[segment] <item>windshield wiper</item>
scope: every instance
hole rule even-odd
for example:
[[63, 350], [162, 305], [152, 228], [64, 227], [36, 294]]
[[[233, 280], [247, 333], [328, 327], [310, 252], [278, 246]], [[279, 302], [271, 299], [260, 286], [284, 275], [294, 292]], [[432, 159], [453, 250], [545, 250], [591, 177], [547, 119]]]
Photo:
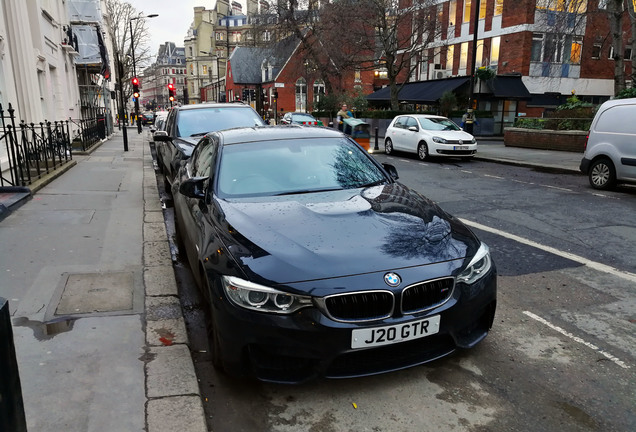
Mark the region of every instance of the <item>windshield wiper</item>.
[[340, 187], [331, 187], [333, 188], [315, 189], [305, 189], [294, 191], [282, 192], [274, 195], [277, 196], [292, 195], [309, 193], [326, 192], [331, 191], [342, 190], [342, 188]]
[[380, 179], [380, 180], [373, 182], [360, 186], [365, 188], [367, 187], [371, 187], [376, 186], [382, 184], [386, 184], [386, 179]]

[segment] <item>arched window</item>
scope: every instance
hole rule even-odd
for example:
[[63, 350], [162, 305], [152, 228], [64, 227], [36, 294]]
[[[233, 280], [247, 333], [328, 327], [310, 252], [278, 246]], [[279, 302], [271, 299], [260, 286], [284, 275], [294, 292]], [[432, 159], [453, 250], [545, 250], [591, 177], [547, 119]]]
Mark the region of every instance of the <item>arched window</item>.
[[313, 86], [313, 101], [314, 105], [319, 102], [321, 101], [325, 94], [325, 86], [324, 81], [320, 80], [315, 80]]
[[297, 111], [306, 112], [307, 96], [307, 84], [305, 78], [301, 77], [296, 81], [295, 100], [295, 110]]

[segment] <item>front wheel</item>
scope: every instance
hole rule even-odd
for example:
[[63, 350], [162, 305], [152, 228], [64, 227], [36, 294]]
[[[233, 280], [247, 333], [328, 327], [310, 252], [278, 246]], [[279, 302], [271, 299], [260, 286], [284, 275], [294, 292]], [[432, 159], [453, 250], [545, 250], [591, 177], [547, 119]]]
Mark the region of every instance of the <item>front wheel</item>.
[[393, 147], [392, 142], [390, 138], [388, 138], [385, 140], [384, 151], [385, 149], [385, 154], [391, 154], [393, 150]]
[[220, 372], [225, 372], [225, 367], [223, 362], [221, 348], [219, 340], [218, 330], [214, 322], [213, 311], [214, 307], [212, 303], [214, 296], [211, 290], [210, 284], [206, 274], [203, 272], [202, 276], [203, 280], [203, 285], [208, 293], [203, 295], [211, 300], [207, 304], [208, 310], [208, 314], [206, 322], [206, 328], [210, 347], [212, 364], [215, 369]]
[[616, 175], [615, 168], [610, 159], [602, 158], [593, 162], [589, 170], [589, 181], [591, 186], [596, 189], [603, 190], [611, 189], [614, 185], [616, 180]]
[[426, 144], [426, 143], [421, 142], [418, 146], [417, 155], [418, 153], [418, 158], [423, 161], [427, 159], [428, 157], [428, 148]]

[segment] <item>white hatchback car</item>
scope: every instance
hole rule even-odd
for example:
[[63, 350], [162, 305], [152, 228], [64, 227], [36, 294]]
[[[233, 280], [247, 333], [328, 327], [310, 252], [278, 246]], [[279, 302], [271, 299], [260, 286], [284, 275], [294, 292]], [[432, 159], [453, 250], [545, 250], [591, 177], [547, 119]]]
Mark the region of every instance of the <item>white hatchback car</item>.
[[420, 159], [424, 160], [430, 156], [449, 156], [467, 158], [472, 158], [477, 151], [477, 144], [475, 138], [470, 134], [464, 131], [451, 120], [445, 117], [433, 115], [410, 114], [395, 117], [387, 129], [385, 140], [385, 153], [389, 154], [395, 150], [416, 153]]

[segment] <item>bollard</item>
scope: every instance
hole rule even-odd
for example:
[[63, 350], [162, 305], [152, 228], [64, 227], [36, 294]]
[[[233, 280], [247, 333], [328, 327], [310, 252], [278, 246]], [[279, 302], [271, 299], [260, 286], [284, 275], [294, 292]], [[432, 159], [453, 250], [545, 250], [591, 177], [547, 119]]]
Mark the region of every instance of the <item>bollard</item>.
[[374, 151], [379, 151], [378, 136], [379, 127], [375, 127], [375, 136]]
[[1, 373], [0, 384], [0, 431], [25, 432], [27, 431], [25, 414], [18, 368], [15, 351], [8, 301], [0, 296], [0, 369]]

